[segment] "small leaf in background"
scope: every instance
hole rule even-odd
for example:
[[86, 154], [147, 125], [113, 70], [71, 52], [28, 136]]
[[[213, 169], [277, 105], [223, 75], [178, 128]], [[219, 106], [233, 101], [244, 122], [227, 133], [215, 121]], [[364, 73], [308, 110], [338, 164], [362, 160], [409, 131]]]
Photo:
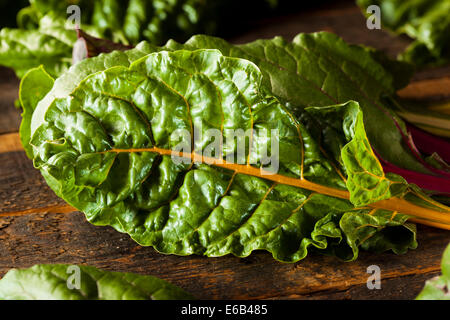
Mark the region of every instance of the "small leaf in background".
[[[159, 46], [170, 39], [184, 41], [194, 34], [207, 34], [228, 33], [232, 30], [240, 31], [250, 17], [262, 15], [274, 9], [279, 1], [269, 0], [264, 1], [254, 0], [245, 2], [234, 0], [129, 0], [100, 0], [96, 1], [80, 0], [30, 0], [28, 6], [18, 11], [28, 3], [23, 0], [16, 0], [13, 5], [0, 2], [1, 14], [5, 14], [3, 28], [0, 34], [0, 64], [14, 69], [20, 79], [29, 69], [43, 65], [51, 76], [56, 77], [68, 69], [72, 61], [72, 49], [76, 39], [73, 25], [68, 20], [67, 8], [75, 3], [81, 10], [81, 28], [91, 36], [125, 45], [137, 45], [140, 41], [145, 40]], [[10, 20], [17, 14], [18, 29], [11, 29], [14, 25]]]
[[31, 133], [30, 129], [31, 125], [31, 119], [35, 108], [40, 100], [42, 100], [46, 94], [50, 91], [54, 83], [54, 79], [46, 72], [42, 66], [31, 70], [26, 73], [21, 82], [19, 94], [19, 100], [23, 111], [22, 116], [22, 120], [20, 128], [20, 136], [22, 144], [28, 157], [32, 159], [33, 157], [33, 152], [32, 147], [29, 143], [31, 138]]
[[151, 276], [101, 270], [91, 266], [80, 266], [56, 264], [43, 265], [34, 266], [28, 269], [11, 269], [0, 281], [0, 300], [179, 300], [194, 299], [191, 295], [180, 288], [158, 278]]
[[441, 269], [442, 275], [429, 280], [425, 284], [425, 286], [416, 299], [419, 300], [450, 300], [450, 244], [444, 252], [442, 259], [441, 265]]
[[400, 56], [401, 59], [412, 63], [419, 67], [430, 65], [440, 65], [450, 62], [450, 0], [417, 0], [413, 1], [395, 0], [358, 0], [357, 2], [364, 12], [369, 5], [378, 5], [381, 9], [381, 18], [383, 26], [399, 34], [406, 34], [415, 40]]
[[37, 67], [42, 64], [46, 69], [49, 74], [56, 77], [69, 68], [71, 64], [71, 56], [73, 43], [76, 41], [76, 32], [73, 30], [67, 30], [58, 27], [50, 29], [44, 28], [37, 30], [24, 30], [3, 28], [0, 32], [0, 64], [15, 70], [17, 76], [20, 78], [30, 69]]

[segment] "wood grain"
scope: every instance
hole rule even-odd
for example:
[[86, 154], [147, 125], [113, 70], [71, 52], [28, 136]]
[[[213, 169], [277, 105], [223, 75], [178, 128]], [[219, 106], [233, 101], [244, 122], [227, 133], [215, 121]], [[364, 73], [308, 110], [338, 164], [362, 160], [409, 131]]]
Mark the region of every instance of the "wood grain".
[[12, 132], [14, 133], [9, 133], [0, 135], [0, 153], [4, 153], [16, 151], [22, 151], [23, 149], [21, 143], [19, 134], [16, 132]]
[[9, 213], [31, 209], [47, 208], [53, 206], [62, 206], [66, 203], [56, 196], [46, 184], [38, 170], [34, 169], [32, 161], [27, 158], [24, 151], [16, 152], [0, 153], [0, 213], [10, 212]]
[[[450, 234], [433, 229], [421, 227], [419, 233], [421, 247], [404, 255], [398, 256], [391, 253], [377, 254], [362, 253], [358, 262], [345, 263], [335, 258], [312, 254], [304, 260], [295, 264], [285, 264], [274, 261], [269, 254], [258, 252], [247, 258], [241, 259], [231, 256], [216, 258], [208, 258], [196, 256], [184, 257], [160, 254], [151, 248], [138, 246], [127, 235], [121, 234], [108, 227], [96, 227], [86, 222], [84, 216], [78, 212], [64, 214], [33, 214], [17, 217], [0, 217], [0, 276], [13, 267], [25, 267], [40, 263], [56, 263], [87, 264], [110, 270], [133, 272], [156, 275], [179, 285], [202, 299], [251, 299], [296, 298], [385, 298], [394, 297], [413, 298], [423, 285], [423, 280], [433, 276], [439, 272], [439, 260], [445, 246], [450, 240]], [[368, 290], [366, 284], [368, 276], [367, 266], [376, 264], [381, 268], [382, 290]], [[404, 283], [402, 290], [393, 283]]]
[[[312, 253], [303, 261], [293, 264], [275, 262], [267, 252], [257, 252], [244, 259], [228, 256], [217, 258], [208, 258], [196, 256], [183, 257], [159, 254], [151, 248], [139, 246], [126, 235], [117, 232], [109, 227], [96, 227], [86, 221], [83, 214], [75, 211], [53, 193], [22, 150], [17, 134], [21, 113], [12, 105], [17, 97], [18, 82], [11, 71], [0, 68], [0, 276], [13, 267], [27, 267], [39, 263], [54, 263], [87, 264], [111, 270], [155, 275], [179, 285], [201, 299], [413, 299], [422, 288], [425, 280], [440, 273], [440, 261], [443, 250], [450, 241], [450, 232], [422, 226], [418, 227], [419, 248], [399, 257], [391, 253], [375, 254], [363, 252], [357, 262], [345, 263], [335, 258], [322, 256]], [[238, 43], [281, 35], [289, 39], [300, 32], [311, 32], [321, 30], [333, 31], [352, 43], [361, 43], [381, 49], [394, 56], [411, 42], [405, 37], [392, 38], [387, 32], [367, 29], [363, 17], [353, 3], [334, 4], [311, 11], [291, 14], [262, 21], [231, 41]], [[402, 97], [417, 98], [428, 98], [450, 96], [448, 81], [450, 77], [450, 67], [431, 69], [417, 73], [414, 78], [415, 82], [401, 92]], [[369, 290], [365, 284], [369, 275], [366, 271], [369, 265], [377, 265], [382, 269], [382, 290]]]
[[14, 107], [14, 102], [18, 97], [18, 90], [19, 80], [15, 76], [12, 70], [0, 66], [0, 90], [1, 94], [0, 103], [0, 109], [2, 112], [0, 115], [0, 134], [18, 131], [17, 130], [20, 124], [20, 111]]

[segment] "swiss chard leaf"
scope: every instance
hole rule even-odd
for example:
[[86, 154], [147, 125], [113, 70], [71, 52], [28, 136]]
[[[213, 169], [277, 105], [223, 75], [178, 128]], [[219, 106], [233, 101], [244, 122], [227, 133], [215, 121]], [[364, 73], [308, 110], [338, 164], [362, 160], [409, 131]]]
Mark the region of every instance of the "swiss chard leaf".
[[[223, 56], [218, 50], [206, 50], [145, 53], [155, 48], [147, 45], [127, 52], [116, 52], [83, 61], [58, 80], [34, 112], [31, 127], [35, 166], [39, 168], [51, 188], [69, 203], [85, 213], [90, 222], [100, 225], [110, 225], [122, 232], [126, 232], [140, 244], [152, 246], [165, 253], [219, 256], [231, 253], [240, 256], [248, 256], [253, 250], [262, 249], [271, 252], [275, 259], [288, 262], [298, 261], [306, 256], [309, 247], [350, 260], [357, 258], [358, 246], [379, 251], [391, 249], [399, 253], [416, 246], [415, 230], [405, 222], [408, 216], [392, 211], [389, 205], [369, 207], [356, 206], [375, 202], [381, 199], [391, 199], [393, 195], [404, 196], [412, 192], [400, 177], [392, 178], [400, 187], [394, 190], [386, 177], [378, 177], [382, 172], [365, 134], [362, 113], [356, 101], [325, 107], [305, 108], [305, 121], [299, 121], [277, 97], [273, 96], [259, 68], [250, 61]], [[236, 154], [236, 142], [222, 146], [217, 157], [225, 160], [219, 164], [203, 154], [213, 140], [205, 134], [207, 129], [217, 129], [226, 138], [230, 129], [254, 129], [250, 141], [245, 147], [245, 163], [230, 162], [227, 156]], [[263, 146], [271, 142], [270, 130], [279, 130], [278, 173], [271, 174], [263, 167]], [[332, 128], [344, 147], [331, 155], [321, 147], [322, 143], [329, 145], [321, 133], [325, 126]], [[177, 144], [190, 142], [195, 131], [202, 131], [204, 138], [195, 140], [193, 147], [180, 155], [188, 162], [176, 163], [173, 158]], [[192, 135], [171, 140], [172, 133], [184, 127]], [[391, 227], [396, 230], [397, 238], [389, 236]], [[363, 170], [353, 170], [359, 160]], [[348, 193], [349, 180], [354, 184]]]
[[[74, 25], [64, 19], [64, 15], [56, 15], [53, 11], [45, 15], [36, 15], [36, 27], [17, 29], [13, 29], [3, 28], [0, 32], [0, 64], [14, 69], [18, 77], [21, 77], [30, 69], [43, 65], [48, 73], [53, 77], [57, 77], [66, 71], [72, 64], [72, 54], [74, 46], [77, 40], [77, 32]], [[95, 26], [88, 25], [84, 25], [84, 30], [94, 37], [105, 37], [104, 30]], [[111, 36], [114, 40], [119, 41], [120, 36], [113, 33]]]
[[36, 265], [28, 269], [11, 269], [0, 281], [0, 300], [177, 300], [192, 299], [193, 297], [183, 290], [163, 280], [150, 276], [101, 270], [90, 266], [56, 265]]
[[[278, 1], [268, 0], [248, 0], [244, 2], [233, 0], [170, 0], [99, 0], [94, 2], [85, 0], [79, 0], [75, 4], [81, 8], [81, 27], [87, 31], [87, 27], [93, 27], [101, 31], [102, 37], [125, 44], [136, 44], [140, 41], [145, 40], [157, 45], [161, 45], [171, 38], [180, 41], [184, 41], [194, 34], [216, 34], [227, 29], [233, 29], [240, 30], [244, 23], [249, 17], [261, 15], [277, 6]], [[68, 6], [75, 2], [71, 0], [30, 0], [32, 9], [41, 16], [52, 12], [61, 17], [66, 17], [66, 11]]]
[[38, 29], [34, 30], [27, 30], [3, 28], [0, 32], [0, 64], [14, 69], [18, 77], [22, 77], [27, 71], [40, 65], [44, 65], [48, 73], [55, 77], [59, 75], [69, 68], [71, 64], [72, 47], [77, 38], [75, 30], [68, 30], [60, 26], [53, 26], [45, 25]]
[[22, 120], [20, 128], [20, 136], [22, 144], [28, 157], [33, 158], [33, 151], [31, 145], [29, 144], [31, 136], [31, 121], [34, 110], [40, 100], [42, 100], [46, 94], [50, 91], [54, 83], [54, 79], [46, 72], [42, 66], [31, 70], [23, 77], [20, 85], [21, 87], [19, 91], [20, 95], [19, 98], [23, 111], [22, 116]]
[[[110, 0], [92, 2], [88, 1], [79, 1], [75, 4], [81, 7], [81, 23], [84, 31], [95, 37], [109, 39], [113, 41], [127, 45], [145, 39], [155, 43], [161, 43], [170, 37], [182, 40], [195, 33], [211, 31], [207, 26], [215, 20], [209, 20], [211, 10], [214, 10], [216, 1], [210, 3], [200, 0], [153, 1], [145, 0], [132, 0], [128, 1]], [[18, 15], [19, 29], [3, 28], [0, 33], [0, 64], [14, 69], [19, 79], [30, 69], [43, 65], [51, 76], [57, 77], [69, 68], [72, 62], [72, 50], [77, 38], [75, 27], [70, 21], [66, 21], [68, 6], [74, 4], [74, 1], [30, 0], [31, 5], [21, 10]]]

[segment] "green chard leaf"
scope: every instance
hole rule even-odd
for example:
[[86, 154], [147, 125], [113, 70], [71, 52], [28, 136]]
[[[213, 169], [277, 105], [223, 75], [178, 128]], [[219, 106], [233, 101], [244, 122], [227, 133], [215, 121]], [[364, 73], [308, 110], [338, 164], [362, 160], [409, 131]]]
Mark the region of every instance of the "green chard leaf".
[[46, 70], [51, 76], [56, 77], [65, 71], [70, 67], [72, 60], [72, 49], [77, 37], [75, 30], [66, 29], [62, 24], [54, 24], [53, 21], [44, 17], [40, 28], [31, 30], [13, 29], [3, 28], [0, 32], [0, 65], [13, 68], [19, 78], [23, 77], [26, 72], [31, 69], [44, 64]]
[[20, 128], [20, 136], [22, 144], [29, 158], [33, 158], [33, 151], [31, 145], [29, 144], [31, 136], [31, 119], [38, 102], [43, 99], [46, 94], [50, 91], [54, 83], [54, 79], [46, 72], [42, 66], [40, 66], [27, 72], [20, 83], [19, 98], [20, 103], [23, 110], [22, 116], [22, 120]]
[[233, 29], [240, 30], [247, 20], [253, 16], [261, 15], [278, 6], [277, 1], [269, 0], [248, 0], [244, 2], [235, 0], [126, 0], [99, 0], [95, 1], [81, 0], [77, 1], [69, 0], [30, 0], [32, 12], [30, 21], [35, 11], [41, 16], [52, 12], [64, 19], [67, 15], [66, 10], [69, 5], [76, 4], [81, 8], [81, 25], [82, 29], [89, 32], [87, 28], [93, 27], [101, 32], [102, 37], [125, 44], [136, 44], [144, 39], [156, 45], [161, 45], [170, 39], [184, 41], [194, 34], [211, 34], [222, 33], [226, 29]]
[[[321, 56], [318, 67], [313, 57], [300, 55], [304, 50], [295, 46], [303, 41], [322, 41], [342, 53], [333, 60], [343, 59], [345, 54], [355, 58], [354, 62], [341, 61], [341, 68], [351, 70], [360, 77], [364, 89], [371, 82], [378, 95], [389, 90], [391, 78], [375, 60], [363, 61], [361, 57], [371, 57], [370, 51], [357, 47], [347, 47], [333, 35], [317, 34], [289, 43], [278, 38], [235, 47], [216, 38], [199, 36], [182, 45], [171, 42], [163, 49], [142, 43], [132, 50], [101, 55], [80, 62], [55, 81], [53, 88], [38, 104], [33, 115], [30, 129], [34, 163], [56, 194], [84, 213], [90, 222], [97, 225], [108, 225], [128, 234], [141, 245], [152, 246], [160, 252], [182, 255], [197, 254], [209, 256], [232, 254], [243, 257], [255, 250], [267, 250], [279, 261], [294, 262], [305, 257], [310, 249], [347, 260], [357, 259], [359, 248], [381, 252], [389, 249], [399, 254], [417, 246], [414, 226], [406, 222], [410, 215], [429, 220], [449, 223], [448, 208], [429, 199], [399, 176], [385, 173], [373, 151], [365, 130], [365, 108], [370, 112], [371, 100], [361, 95], [365, 107], [354, 101], [344, 101], [351, 90], [331, 83], [334, 75], [323, 75], [313, 81], [327, 81], [317, 93], [312, 82], [302, 76], [315, 74], [329, 59]], [[232, 130], [250, 130], [242, 157], [238, 158], [239, 143]], [[207, 153], [216, 138], [208, 135], [208, 129], [216, 129], [227, 143], [218, 145], [219, 152]], [[264, 150], [278, 141], [278, 152], [274, 153], [278, 168], [270, 168]], [[342, 103], [329, 106], [325, 89], [338, 97]], [[282, 53], [290, 52], [293, 57], [296, 49], [300, 63], [291, 58], [282, 62]], [[323, 102], [309, 108], [304, 98]], [[173, 136], [178, 129], [185, 129], [190, 135]], [[376, 87], [378, 77], [388, 77]], [[181, 151], [177, 147], [181, 144], [190, 147]], [[197, 46], [217, 48], [195, 50]], [[252, 61], [244, 59], [238, 55], [251, 57]], [[296, 82], [309, 86], [306, 90]], [[277, 65], [265, 55], [277, 60]]]
[[[156, 45], [161, 45], [170, 39], [184, 41], [194, 34], [228, 34], [233, 30], [242, 30], [248, 21], [249, 11], [254, 16], [262, 15], [277, 6], [277, 1], [269, 0], [264, 1], [254, 0], [249, 1], [209, 0], [100, 0], [96, 1], [80, 0], [30, 0], [30, 5], [19, 11], [17, 15], [18, 29], [4, 29], [0, 37], [0, 64], [15, 69], [18, 76], [22, 77], [27, 70], [43, 64], [49, 73], [55, 77], [63, 73], [70, 65], [72, 48], [76, 39], [75, 29], [80, 28], [89, 35], [124, 45], [135, 45], [144, 39]], [[78, 6], [81, 12], [80, 21], [75, 23], [72, 18], [75, 11], [67, 11], [70, 5]], [[69, 43], [65, 40], [70, 39]]]
[[441, 265], [442, 275], [426, 281], [425, 285], [423, 289], [416, 298], [418, 300], [450, 300], [450, 244], [444, 252]]
[[[106, 0], [102, 1], [79, 1], [75, 4], [81, 7], [82, 15], [81, 23], [83, 30], [92, 36], [100, 38], [107, 38], [113, 41], [127, 45], [145, 39], [160, 43], [169, 39], [168, 34], [178, 39], [185, 39], [195, 31], [199, 32], [195, 26], [198, 21], [191, 21], [191, 25], [182, 25], [181, 20], [189, 24], [190, 12], [199, 13], [203, 7], [207, 7], [206, 2], [202, 0], [155, 1], [143, 0], [132, 0], [127, 2], [116, 0]], [[53, 77], [59, 76], [72, 65], [72, 51], [77, 38], [75, 27], [68, 19], [67, 7], [75, 1], [30, 0], [31, 5], [21, 10], [17, 18], [19, 25], [19, 29], [3, 28], [0, 32], [0, 65], [13, 68], [20, 79], [27, 71], [40, 65], [44, 65], [47, 72]], [[142, 14], [146, 16], [142, 21]], [[147, 7], [146, 11], [140, 12]]]
[[101, 270], [90, 266], [53, 264], [55, 265], [36, 265], [28, 269], [11, 269], [0, 281], [0, 300], [181, 300], [194, 299], [191, 295], [183, 290], [163, 280], [150, 276]]
[[365, 14], [368, 6], [373, 5], [378, 5], [381, 9], [381, 20], [384, 26], [396, 33], [401, 34], [406, 34], [415, 40], [400, 57], [420, 67], [427, 65], [438, 65], [450, 62], [450, 15], [448, 14], [450, 10], [450, 0], [416, 0], [412, 1], [392, 0], [358, 0], [357, 2]]

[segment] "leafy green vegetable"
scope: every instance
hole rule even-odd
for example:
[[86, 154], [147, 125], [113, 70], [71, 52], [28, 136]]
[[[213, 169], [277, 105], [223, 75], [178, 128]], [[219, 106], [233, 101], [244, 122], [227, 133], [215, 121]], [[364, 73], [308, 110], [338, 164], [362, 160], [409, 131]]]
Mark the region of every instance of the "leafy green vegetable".
[[14, 69], [19, 77], [23, 76], [27, 70], [40, 65], [44, 65], [48, 73], [55, 77], [67, 70], [72, 61], [72, 48], [77, 38], [74, 25], [70, 19], [67, 10], [70, 5], [75, 4], [81, 8], [81, 26], [85, 32], [97, 38], [108, 39], [124, 45], [135, 44], [144, 39], [156, 44], [161, 44], [169, 39], [185, 40], [190, 36], [196, 33], [215, 33], [219, 24], [231, 16], [236, 17], [236, 10], [239, 14], [237, 20], [243, 22], [244, 13], [250, 10], [258, 12], [265, 7], [272, 7], [276, 6], [276, 1], [253, 1], [243, 4], [239, 1], [213, 0], [209, 1], [201, 0], [108, 0], [92, 1], [82, 0], [78, 1], [68, 0], [30, 0], [30, 6], [24, 8], [18, 13], [17, 18], [19, 29], [13, 29], [3, 28], [0, 34], [0, 64]]
[[218, 12], [219, 6], [224, 6], [224, 1], [220, 0], [207, 1], [201, 0], [175, 0], [171, 1], [161, 0], [107, 0], [91, 1], [83, 0], [79, 1], [65, 0], [30, 0], [31, 5], [28, 9], [31, 14], [28, 20], [32, 20], [35, 15], [42, 16], [52, 13], [61, 18], [65, 18], [67, 7], [72, 4], [78, 5], [81, 10], [81, 27], [86, 30], [90, 27], [96, 27], [101, 37], [105, 37], [117, 42], [131, 43], [135, 44], [144, 39], [156, 44], [161, 44], [171, 38], [186, 40], [190, 35], [201, 32], [206, 33], [214, 32], [216, 28], [215, 22]]
[[31, 145], [29, 145], [31, 134], [31, 119], [35, 108], [38, 102], [43, 99], [46, 93], [53, 87], [54, 81], [52, 77], [46, 72], [42, 66], [35, 69], [33, 69], [24, 76], [19, 92], [19, 98], [23, 111], [22, 116], [22, 120], [20, 128], [20, 137], [25, 150], [28, 157], [33, 158], [33, 151]]
[[[53, 13], [60, 17], [66, 17], [67, 7], [72, 4], [78, 5], [81, 9], [81, 27], [89, 32], [87, 28], [94, 27], [101, 33], [100, 37], [127, 44], [136, 44], [143, 39], [160, 46], [170, 39], [184, 41], [194, 34], [200, 33], [205, 34], [215, 34], [223, 29], [239, 29], [245, 20], [274, 8], [278, 5], [277, 0], [248, 0], [244, 2], [235, 0], [108, 0], [89, 1], [85, 0], [74, 1], [70, 0], [30, 0], [31, 4], [21, 16], [27, 16], [27, 22], [34, 19], [37, 26], [36, 16], [41, 16]], [[230, 18], [235, 18], [231, 24]]]
[[[393, 64], [380, 58], [380, 54], [370, 49], [357, 46], [349, 46], [335, 35], [327, 33], [308, 34], [300, 34], [291, 44], [280, 38], [269, 40], [259, 40], [248, 44], [236, 46], [218, 38], [203, 36], [195, 36], [183, 45], [170, 40], [163, 49], [169, 50], [180, 49], [192, 50], [205, 48], [218, 49], [226, 55], [247, 59], [255, 63], [266, 76], [264, 81], [269, 82], [273, 93], [289, 103], [293, 113], [299, 113], [308, 105], [328, 105], [354, 100], [359, 102], [366, 116], [365, 124], [371, 143], [380, 155], [389, 162], [421, 173], [430, 173], [429, 166], [413, 152], [408, 144], [407, 132], [402, 120], [389, 110], [388, 104], [381, 100], [382, 96], [393, 95], [396, 89], [408, 83], [412, 70], [400, 63]], [[162, 50], [154, 48], [150, 50]]]
[[28, 269], [12, 269], [0, 281], [0, 300], [177, 300], [192, 299], [193, 297], [181, 289], [163, 280], [154, 277], [134, 274], [106, 271], [89, 266], [56, 265], [36, 265]]
[[442, 275], [429, 280], [426, 282], [425, 286], [416, 299], [419, 300], [450, 300], [450, 244], [446, 249], [443, 255], [441, 265]]
[[415, 0], [411, 1], [393, 0], [357, 0], [358, 4], [360, 5], [364, 12], [369, 5], [378, 5], [381, 9], [381, 19], [384, 26], [397, 33], [405, 33], [415, 40], [400, 57], [419, 66], [430, 64], [442, 64], [450, 61], [450, 0]]
[[18, 77], [22, 77], [29, 69], [36, 67], [42, 64], [46, 67], [47, 72], [53, 76], [57, 76], [69, 68], [71, 64], [72, 49], [77, 37], [76, 32], [65, 28], [63, 24], [58, 23], [46, 16], [41, 19], [42, 22], [38, 30], [27, 30], [3, 28], [0, 32], [0, 64], [14, 69]]
[[[254, 250], [262, 249], [271, 252], [275, 259], [292, 263], [304, 258], [310, 248], [348, 260], [356, 259], [360, 247], [377, 251], [392, 250], [398, 254], [416, 246], [414, 225], [405, 223], [409, 215], [449, 224], [448, 208], [432, 201], [398, 175], [385, 174], [367, 139], [364, 125], [365, 109], [353, 101], [325, 106], [334, 93], [340, 99], [347, 99], [355, 83], [332, 82], [338, 70], [350, 71], [359, 76], [364, 87], [371, 85], [370, 95], [391, 90], [393, 79], [373, 57], [371, 50], [347, 45], [332, 34], [300, 35], [292, 44], [277, 38], [236, 47], [216, 38], [202, 36], [194, 38], [184, 45], [171, 42], [163, 49], [143, 43], [132, 50], [105, 54], [82, 61], [60, 77], [34, 111], [30, 130], [35, 164], [56, 194], [86, 214], [87, 220], [98, 225], [111, 225], [119, 231], [127, 233], [140, 244], [152, 246], [164, 253], [247, 256]], [[279, 130], [278, 172], [270, 175], [264, 155], [264, 146], [272, 144], [271, 130]], [[236, 159], [238, 141], [228, 132], [233, 129], [254, 129], [245, 146], [244, 163], [228, 160], [231, 154]], [[215, 138], [207, 135], [207, 129], [216, 129], [226, 138], [232, 136], [232, 143], [222, 144], [212, 157], [204, 154]], [[173, 132], [185, 128], [191, 135], [173, 138]], [[340, 68], [328, 63], [327, 53], [331, 51]], [[323, 106], [307, 107], [304, 99], [310, 99]], [[177, 148], [181, 143], [192, 147], [180, 154]], [[246, 55], [259, 64], [231, 56]], [[361, 96], [370, 115], [370, 100]], [[188, 161], [177, 163], [172, 157], [180, 157]], [[308, 56], [313, 49], [323, 53]], [[196, 50], [196, 46], [216, 48]], [[195, 132], [202, 132], [201, 138], [195, 138]], [[313, 84], [324, 81], [318, 88]]]

